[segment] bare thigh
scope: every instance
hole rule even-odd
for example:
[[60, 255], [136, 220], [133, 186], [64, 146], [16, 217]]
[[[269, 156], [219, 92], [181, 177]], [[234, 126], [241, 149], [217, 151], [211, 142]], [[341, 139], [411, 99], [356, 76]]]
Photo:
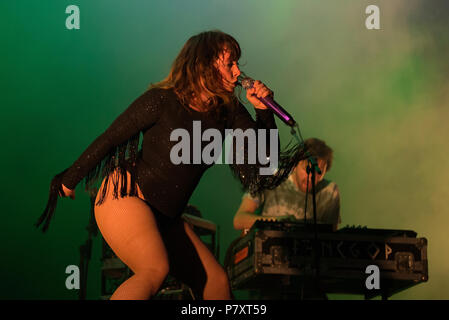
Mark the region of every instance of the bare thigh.
[[[104, 201], [101, 205], [95, 205], [95, 216], [99, 230], [100, 230], [105, 240], [120, 260], [122, 260], [134, 273], [145, 272], [154, 272], [162, 278], [168, 271], [168, 260], [166, 250], [157, 226], [155, 217], [151, 209], [143, 200], [142, 194], [138, 188], [138, 191], [141, 197], [119, 197], [113, 200], [112, 193], [112, 182], [110, 178], [107, 195]], [[101, 194], [99, 191], [97, 197]]]
[[[155, 214], [160, 215], [162, 213], [154, 213], [151, 208], [145, 201], [139, 188], [138, 193], [140, 197], [127, 197], [112, 199], [112, 183], [110, 179], [105, 201], [100, 205], [95, 207], [95, 215], [98, 226], [105, 240], [117, 256], [136, 274], [152, 275], [151, 278], [157, 278], [155, 286], [162, 282], [168, 272], [170, 263], [170, 273], [178, 279], [192, 287], [197, 294], [202, 295], [206, 299], [229, 299], [229, 287], [227, 277], [223, 269], [209, 250], [188, 225], [179, 218], [163, 226], [163, 235], [161, 236]], [[167, 217], [157, 217], [161, 220], [167, 221]]]

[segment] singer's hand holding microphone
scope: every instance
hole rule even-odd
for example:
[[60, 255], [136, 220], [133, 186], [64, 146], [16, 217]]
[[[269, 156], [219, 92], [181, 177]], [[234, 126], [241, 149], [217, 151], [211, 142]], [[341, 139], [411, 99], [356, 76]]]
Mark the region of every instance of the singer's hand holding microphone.
[[253, 104], [255, 108], [262, 109], [271, 109], [275, 115], [281, 119], [284, 123], [292, 127], [296, 125], [296, 123], [290, 114], [279, 105], [273, 98], [273, 92], [264, 85], [264, 84], [257, 80], [256, 81], [248, 77], [239, 77], [239, 82], [237, 83], [247, 90], [247, 99]]
[[273, 97], [273, 92], [261, 82], [259, 80], [255, 80], [257, 81], [254, 81], [252, 87], [247, 89], [247, 93], [246, 96], [248, 100], [255, 108], [260, 109], [268, 109], [268, 108], [260, 99], [260, 98], [264, 98], [269, 96]]

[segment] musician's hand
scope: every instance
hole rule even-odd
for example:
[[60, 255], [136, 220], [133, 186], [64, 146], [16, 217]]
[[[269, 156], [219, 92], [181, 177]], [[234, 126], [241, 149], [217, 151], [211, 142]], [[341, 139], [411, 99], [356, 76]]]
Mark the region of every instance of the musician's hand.
[[273, 96], [273, 92], [261, 82], [257, 80], [254, 83], [252, 88], [247, 90], [247, 94], [246, 96], [248, 100], [255, 108], [260, 109], [267, 109], [267, 107], [257, 98], [264, 98], [268, 96], [274, 97]]
[[289, 222], [293, 222], [297, 220], [295, 217], [296, 216], [290, 215], [282, 215], [284, 216], [279, 216], [274, 218], [278, 221]]
[[291, 221], [292, 222], [298, 220], [292, 215], [285, 215], [281, 216], [263, 216], [257, 220], [270, 221], [282, 221], [287, 222]]
[[59, 193], [59, 196], [64, 197], [70, 197], [73, 201], [75, 198], [75, 190], [72, 190], [68, 188], [63, 184], [62, 183], [62, 187], [64, 194]]

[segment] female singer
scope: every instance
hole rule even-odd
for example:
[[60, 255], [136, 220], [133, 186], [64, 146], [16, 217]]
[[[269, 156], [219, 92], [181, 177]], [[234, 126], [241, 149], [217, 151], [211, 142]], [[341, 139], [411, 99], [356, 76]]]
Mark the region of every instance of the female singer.
[[[190, 197], [203, 174], [210, 164], [174, 164], [170, 157], [171, 148], [178, 142], [169, 140], [172, 130], [183, 128], [192, 135], [193, 121], [201, 121], [202, 131], [211, 128], [219, 129], [224, 138], [224, 129], [276, 128], [273, 115], [258, 99], [273, 94], [260, 80], [255, 82], [253, 88], [247, 90], [246, 98], [255, 108], [256, 122], [233, 93], [240, 73], [238, 63], [241, 53], [239, 44], [233, 37], [220, 31], [210, 31], [195, 35], [187, 41], [175, 60], [168, 76], [162, 81], [153, 85], [133, 102], [82, 154], [70, 167], [55, 176], [51, 183], [49, 201], [36, 226], [43, 224], [43, 231], [47, 229], [56, 207], [58, 196], [74, 198], [76, 185], [85, 177], [86, 190], [93, 190], [94, 181], [102, 182], [96, 197], [95, 217], [102, 236], [117, 256], [133, 271], [134, 275], [120, 285], [110, 299], [149, 299], [157, 292], [168, 273], [189, 286], [197, 296], [206, 299], [229, 299], [231, 295], [227, 275], [209, 250], [192, 230], [180, 217]], [[278, 173], [267, 179], [261, 179], [255, 174], [253, 165], [231, 165], [232, 170], [245, 187], [257, 185], [256, 190], [277, 185], [287, 178], [297, 159], [289, 159], [286, 164], [281, 164]], [[140, 133], [143, 133], [142, 149], [138, 150]]]

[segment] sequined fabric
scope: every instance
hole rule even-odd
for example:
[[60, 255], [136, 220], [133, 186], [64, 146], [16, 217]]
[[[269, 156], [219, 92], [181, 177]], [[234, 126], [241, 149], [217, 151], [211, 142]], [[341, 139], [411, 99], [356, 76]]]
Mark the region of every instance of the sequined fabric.
[[[118, 166], [125, 178], [120, 186], [115, 182], [114, 189], [114, 197], [127, 195], [127, 184], [131, 183], [131, 191], [128, 195], [136, 195], [136, 184], [137, 182], [146, 200], [167, 216], [175, 217], [181, 214], [204, 172], [212, 164], [173, 164], [170, 158], [170, 150], [178, 141], [170, 141], [170, 134], [174, 129], [183, 128], [188, 131], [193, 142], [192, 133], [193, 121], [201, 121], [201, 131], [211, 128], [218, 129], [225, 138], [225, 129], [276, 128], [272, 111], [256, 109], [256, 122], [242, 104], [222, 105], [214, 110], [206, 112], [199, 112], [181, 105], [172, 89], [150, 89], [137, 98], [110, 126], [105, 132], [95, 139], [74, 163], [70, 167], [59, 174], [57, 180], [73, 190], [84, 177], [86, 190], [93, 188], [95, 183], [100, 183], [103, 178], [108, 179], [111, 172]], [[298, 158], [302, 156], [301, 148], [295, 147], [287, 155], [281, 154], [278, 171], [275, 175], [261, 177], [258, 173], [258, 165], [238, 164], [231, 164], [232, 172], [252, 194], [259, 192], [266, 188], [273, 188], [286, 179]], [[48, 228], [48, 224], [56, 205], [57, 197], [49, 197], [53, 200], [39, 220], [38, 225], [45, 221], [44, 229]], [[143, 133], [142, 149], [138, 151], [140, 133]], [[125, 169], [131, 173], [131, 182], [126, 180]], [[107, 190], [103, 190], [103, 195], [97, 204], [101, 204]], [[210, 142], [201, 141], [201, 150]], [[245, 150], [235, 150], [237, 155]], [[48, 208], [54, 208], [50, 213]]]

